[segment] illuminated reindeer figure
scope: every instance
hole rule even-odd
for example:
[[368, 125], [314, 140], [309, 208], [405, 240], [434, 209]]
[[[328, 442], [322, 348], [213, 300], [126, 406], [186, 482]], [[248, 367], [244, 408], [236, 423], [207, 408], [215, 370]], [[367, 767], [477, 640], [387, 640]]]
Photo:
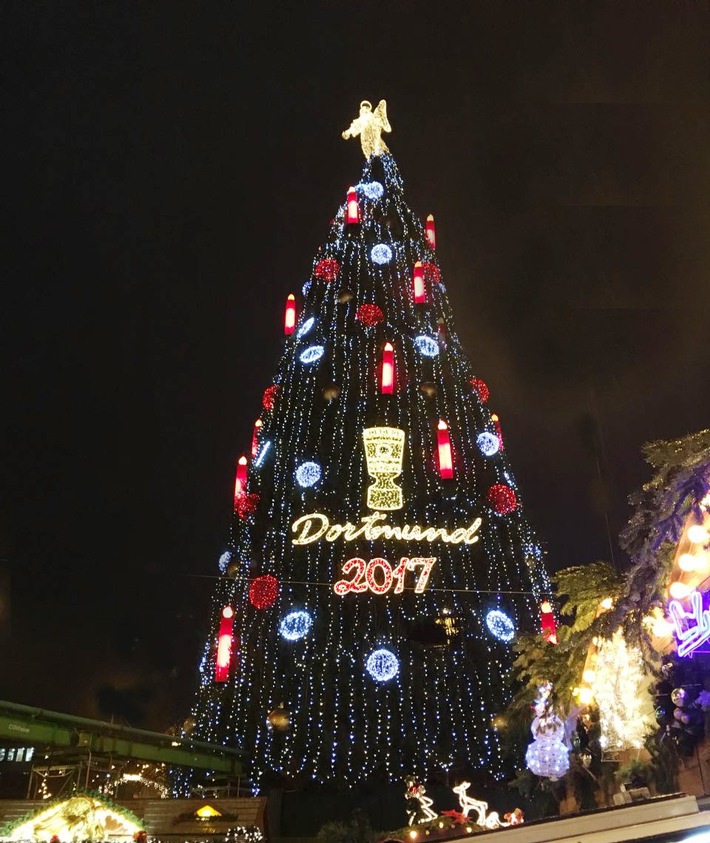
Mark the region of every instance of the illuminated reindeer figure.
[[486, 818], [488, 806], [487, 802], [477, 800], [468, 796], [466, 792], [470, 786], [469, 782], [464, 781], [459, 785], [452, 788], [454, 792], [458, 795], [463, 815], [468, 819], [468, 815], [470, 811], [476, 811], [478, 815], [477, 824], [482, 826], [486, 826]]

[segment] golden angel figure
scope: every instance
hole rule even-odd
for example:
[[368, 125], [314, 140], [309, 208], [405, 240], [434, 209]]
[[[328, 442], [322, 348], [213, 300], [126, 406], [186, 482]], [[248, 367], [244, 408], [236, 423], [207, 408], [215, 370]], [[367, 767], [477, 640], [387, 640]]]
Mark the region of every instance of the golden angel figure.
[[391, 127], [387, 118], [386, 101], [382, 98], [373, 112], [371, 103], [365, 100], [360, 103], [359, 117], [353, 120], [349, 128], [342, 133], [342, 138], [347, 139], [360, 135], [362, 150], [365, 157], [369, 159], [373, 155], [380, 155], [390, 151], [381, 136], [381, 132], [391, 132]]

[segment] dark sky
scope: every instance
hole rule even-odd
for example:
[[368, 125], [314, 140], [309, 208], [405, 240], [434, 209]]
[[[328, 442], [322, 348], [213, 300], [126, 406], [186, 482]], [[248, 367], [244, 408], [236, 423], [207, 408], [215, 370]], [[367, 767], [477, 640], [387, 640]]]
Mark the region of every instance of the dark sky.
[[420, 215], [436, 214], [439, 257], [461, 337], [478, 373], [488, 382], [529, 516], [546, 544], [552, 569], [611, 556], [624, 565], [614, 540], [628, 516], [626, 497], [650, 476], [639, 451], [645, 441], [683, 435], [709, 425], [708, 283], [710, 279], [710, 14], [707, 2], [504, 2], [221, 2], [59, 2], [7, 3], [0, 12], [3, 138], [3, 444], [0, 548], [12, 602], [0, 642], [0, 698], [161, 729], [187, 715], [204, 635], [213, 573], [227, 533], [235, 461], [245, 446], [279, 356], [284, 296], [301, 288], [332, 215], [362, 168], [359, 145], [339, 138], [363, 99], [387, 98], [393, 131], [388, 141], [404, 175], [409, 203]]

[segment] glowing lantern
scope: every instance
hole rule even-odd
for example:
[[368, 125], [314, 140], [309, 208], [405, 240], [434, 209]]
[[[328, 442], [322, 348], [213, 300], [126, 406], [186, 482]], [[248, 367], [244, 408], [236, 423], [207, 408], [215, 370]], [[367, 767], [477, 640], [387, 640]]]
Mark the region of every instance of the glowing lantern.
[[556, 627], [555, 619], [550, 602], [544, 599], [540, 606], [541, 627], [543, 636], [548, 643], [557, 644]]
[[234, 621], [234, 610], [229, 606], [225, 606], [222, 612], [218, 636], [218, 643], [215, 670], [215, 682], [227, 682], [232, 656], [233, 627]]
[[347, 205], [346, 220], [347, 224], [356, 224], [360, 222], [359, 211], [356, 188], [350, 187], [347, 194]]
[[258, 437], [261, 431], [262, 425], [262, 421], [259, 417], [254, 424], [252, 440], [251, 449], [251, 453], [252, 457], [255, 457], [258, 451]]
[[689, 541], [694, 544], [706, 544], [710, 539], [710, 534], [702, 525], [696, 524], [688, 528], [687, 535]]
[[238, 461], [236, 476], [234, 493], [235, 507], [236, 508], [237, 503], [242, 496], [246, 494], [247, 486], [247, 458], [243, 454]]
[[452, 479], [454, 476], [451, 446], [448, 426], [444, 420], [440, 420], [438, 426], [437, 437], [439, 464], [439, 474], [442, 479]]
[[679, 556], [678, 562], [680, 569], [684, 571], [694, 571], [697, 566], [697, 558], [692, 554], [688, 553], [684, 553]]
[[382, 357], [381, 380], [381, 394], [393, 394], [394, 390], [394, 353], [392, 344], [388, 342], [384, 346]]
[[289, 294], [287, 298], [284, 322], [284, 333], [288, 336], [294, 333], [296, 321], [296, 311], [295, 294]]
[[426, 292], [425, 288], [423, 267], [421, 261], [417, 261], [414, 266], [413, 273], [413, 287], [414, 303], [426, 303]]
[[428, 214], [425, 227], [426, 237], [432, 249], [436, 250], [436, 235], [434, 218], [432, 214]]

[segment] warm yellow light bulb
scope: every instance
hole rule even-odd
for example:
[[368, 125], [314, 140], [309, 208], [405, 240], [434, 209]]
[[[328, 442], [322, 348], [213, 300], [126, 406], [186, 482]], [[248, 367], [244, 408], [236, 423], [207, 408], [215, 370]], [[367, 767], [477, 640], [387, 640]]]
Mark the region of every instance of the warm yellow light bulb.
[[591, 669], [585, 669], [582, 676], [584, 682], [591, 685], [594, 681], [596, 677], [596, 672]]
[[669, 637], [672, 632], [673, 626], [663, 617], [654, 619], [651, 629], [654, 636], [661, 638]]
[[697, 558], [693, 554], [689, 553], [684, 553], [680, 555], [678, 560], [678, 564], [681, 570], [686, 571], [694, 571], [697, 566]]
[[710, 539], [710, 533], [701, 525], [697, 524], [690, 527], [687, 532], [687, 537], [690, 542], [694, 544], [706, 544]]
[[613, 599], [610, 597], [606, 597], [608, 598], [605, 598], [601, 601], [600, 606], [602, 609], [607, 610], [611, 609], [613, 604]]
[[678, 599], [682, 599], [686, 597], [690, 591], [690, 587], [686, 584], [679, 581], [676, 581], [670, 584], [669, 593], [673, 598]]
[[584, 687], [580, 689], [579, 700], [582, 705], [589, 705], [593, 700], [593, 693], [591, 689], [592, 688]]

